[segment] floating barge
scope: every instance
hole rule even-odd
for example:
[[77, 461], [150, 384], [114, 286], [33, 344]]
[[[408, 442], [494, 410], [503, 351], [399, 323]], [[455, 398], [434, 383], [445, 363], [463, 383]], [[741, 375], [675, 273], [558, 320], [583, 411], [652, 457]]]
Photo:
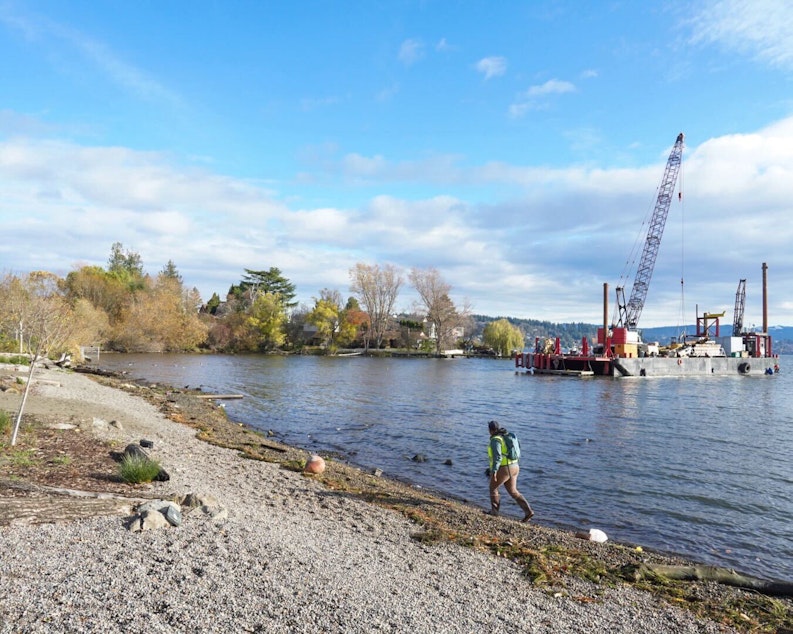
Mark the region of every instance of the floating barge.
[[[679, 348], [679, 352], [665, 351], [661, 354], [640, 356], [624, 352], [618, 356], [611, 347], [611, 354], [588, 354], [584, 345], [581, 353], [561, 353], [560, 341], [557, 337], [550, 351], [517, 352], [515, 356], [516, 370], [534, 374], [585, 377], [605, 376], [618, 378], [631, 377], [735, 375], [773, 375], [779, 371], [778, 356], [761, 353], [754, 356], [745, 351], [728, 357], [721, 346], [692, 344], [687, 348]], [[747, 336], [750, 344], [762, 343], [771, 346], [771, 338], [756, 334]], [[702, 354], [689, 354], [692, 346], [695, 351], [697, 346], [710, 351]], [[536, 343], [537, 349], [542, 345], [539, 338]]]
[[[515, 356], [515, 367], [532, 374], [548, 374], [570, 376], [648, 377], [655, 376], [763, 375], [773, 375], [779, 371], [778, 356], [773, 354], [771, 337], [768, 333], [767, 306], [767, 265], [763, 262], [763, 332], [744, 332], [743, 325], [746, 279], [740, 280], [736, 295], [735, 314], [730, 335], [721, 337], [719, 320], [725, 313], [696, 315], [696, 334], [690, 337], [685, 334], [666, 345], [643, 342], [637, 327], [647, 294], [682, 159], [685, 135], [681, 132], [677, 137], [668, 159], [649, 226], [630, 298], [626, 301], [623, 287], [616, 287], [619, 318], [616, 325], [608, 326], [608, 285], [604, 283], [603, 302], [603, 326], [597, 331], [597, 343], [592, 347], [584, 337], [580, 352], [562, 353], [560, 339], [535, 340], [534, 350], [518, 352]], [[678, 192], [677, 199], [682, 201], [682, 192]]]
[[531, 374], [588, 377], [592, 376], [623, 377], [695, 376], [728, 375], [766, 376], [779, 373], [779, 356], [773, 353], [772, 338], [768, 333], [767, 304], [767, 265], [763, 262], [763, 332], [741, 332], [746, 287], [739, 284], [736, 300], [735, 318], [729, 335], [722, 336], [720, 319], [724, 314], [703, 313], [696, 319], [696, 333], [692, 336], [683, 336], [680, 341], [673, 340], [667, 345], [643, 342], [638, 331], [626, 327], [606, 326], [608, 285], [604, 285], [604, 326], [597, 329], [597, 344], [591, 346], [587, 338], [583, 338], [580, 351], [563, 353], [560, 338], [542, 340], [537, 337], [533, 350], [516, 352], [514, 361], [516, 369]]

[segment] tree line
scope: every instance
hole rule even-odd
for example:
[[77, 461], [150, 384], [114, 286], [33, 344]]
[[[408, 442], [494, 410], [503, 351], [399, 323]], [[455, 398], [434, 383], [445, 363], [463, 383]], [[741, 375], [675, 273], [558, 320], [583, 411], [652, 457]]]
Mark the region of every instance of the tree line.
[[[140, 254], [113, 243], [106, 266], [81, 266], [63, 277], [41, 270], [22, 275], [6, 274], [0, 282], [0, 351], [55, 355], [78, 352], [80, 345], [125, 352], [176, 352], [204, 350], [229, 353], [285, 351], [299, 351], [310, 344], [331, 353], [343, 348], [377, 349], [399, 347], [437, 353], [454, 348], [486, 347], [501, 355], [523, 347], [522, 330], [504, 318], [485, 325], [481, 340], [474, 338], [475, 322], [468, 302], [455, 303], [451, 297], [452, 288], [435, 268], [410, 270], [406, 275], [396, 266], [358, 263], [350, 269], [349, 295], [346, 300], [338, 289], [322, 289], [311, 305], [296, 303], [296, 286], [275, 267], [261, 270], [245, 269], [240, 281], [231, 285], [224, 299], [216, 293], [204, 303], [197, 289], [187, 287], [175, 264], [171, 260], [155, 275], [146, 274]], [[397, 299], [407, 282], [420, 298], [408, 311], [396, 314]]]

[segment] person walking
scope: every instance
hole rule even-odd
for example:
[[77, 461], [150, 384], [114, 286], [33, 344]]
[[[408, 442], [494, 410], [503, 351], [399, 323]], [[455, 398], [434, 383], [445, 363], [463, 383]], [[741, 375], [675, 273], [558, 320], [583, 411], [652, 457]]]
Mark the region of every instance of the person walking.
[[488, 424], [490, 439], [488, 447], [489, 467], [486, 472], [489, 477], [489, 490], [491, 509], [487, 513], [491, 515], [498, 515], [500, 508], [500, 499], [499, 488], [503, 485], [509, 494], [521, 508], [524, 512], [523, 522], [527, 522], [533, 517], [534, 513], [530, 505], [523, 495], [517, 490], [517, 479], [520, 470], [518, 460], [510, 460], [505, 439], [507, 430], [499, 425], [498, 421], [492, 420]]

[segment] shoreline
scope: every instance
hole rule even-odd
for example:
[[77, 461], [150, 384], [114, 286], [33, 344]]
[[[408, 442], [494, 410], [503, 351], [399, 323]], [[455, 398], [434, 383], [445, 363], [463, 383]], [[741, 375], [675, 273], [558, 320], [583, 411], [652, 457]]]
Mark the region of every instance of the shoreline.
[[[401, 482], [373, 476], [356, 467], [328, 459], [324, 476], [305, 476], [301, 467], [309, 452], [277, 443], [238, 422], [227, 420], [222, 409], [179, 390], [147, 388], [61, 370], [37, 370], [36, 377], [59, 385], [37, 384], [25, 410], [33, 415], [58, 414], [79, 421], [81, 428], [119, 446], [147, 437], [154, 441], [153, 455], [171, 475], [169, 482], [152, 484], [146, 494], [165, 497], [195, 493], [213, 495], [228, 511], [228, 519], [216, 522], [187, 513], [183, 526], [138, 534], [128, 532], [119, 516], [99, 517], [63, 524], [20, 525], [0, 528], [0, 632], [46, 631], [53, 618], [67, 631], [121, 631], [146, 625], [156, 631], [213, 631], [287, 629], [294, 631], [474, 631], [505, 628], [525, 632], [594, 631], [718, 632], [741, 631], [704, 619], [628, 583], [594, 582], [557, 569], [544, 585], [532, 581], [514, 550], [571, 549], [609, 569], [626, 562], [686, 563], [674, 556], [640, 552], [624, 545], [588, 543], [565, 531], [484, 516], [480, 509]], [[744, 592], [700, 582], [694, 593], [724, 601]], [[120, 421], [120, 427], [92, 427], [97, 419]], [[496, 611], [482, 608], [488, 601], [500, 606]], [[9, 402], [0, 395], [0, 410]]]

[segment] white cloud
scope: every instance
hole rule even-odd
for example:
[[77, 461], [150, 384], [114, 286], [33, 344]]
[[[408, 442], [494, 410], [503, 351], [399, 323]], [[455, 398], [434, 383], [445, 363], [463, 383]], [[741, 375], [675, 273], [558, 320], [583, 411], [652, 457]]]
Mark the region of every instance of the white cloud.
[[524, 116], [529, 111], [535, 109], [543, 109], [548, 107], [548, 101], [544, 98], [550, 96], [576, 92], [576, 86], [570, 82], [556, 79], [551, 79], [542, 84], [532, 86], [518, 96], [515, 102], [509, 106], [510, 117], [517, 118]]
[[485, 75], [485, 80], [495, 77], [504, 75], [507, 67], [507, 60], [503, 57], [492, 56], [484, 58], [478, 61], [476, 65], [476, 70]]
[[[358, 261], [437, 268], [452, 286], [454, 298], [469, 297], [477, 312], [564, 321], [601, 321], [602, 283], [615, 285], [622, 265], [642, 229], [642, 217], [651, 207], [669, 149], [659, 148], [657, 162], [635, 169], [572, 166], [562, 169], [491, 162], [471, 167], [455, 155], [428, 156], [414, 161], [392, 161], [383, 155], [349, 154], [333, 160], [336, 151], [325, 152], [316, 167], [386, 192], [404, 185], [436, 189], [437, 195], [417, 197], [377, 194], [350, 209], [325, 205], [291, 207], [257, 183], [178, 165], [165, 154], [136, 152], [127, 148], [85, 147], [64, 141], [0, 141], [0, 219], [6, 239], [0, 241], [0, 261], [5, 270], [24, 271], [32, 265], [64, 276], [76, 262], [104, 265], [115, 241], [141, 253], [147, 272], [157, 272], [170, 258], [205, 298], [239, 280], [244, 268], [278, 266], [297, 286], [300, 301], [307, 301], [325, 287], [348, 291], [347, 270]], [[748, 278], [747, 321], [759, 323], [759, 274], [761, 262], [769, 262], [771, 323], [793, 323], [793, 314], [782, 291], [793, 286], [793, 229], [789, 222], [789, 202], [793, 197], [793, 117], [753, 133], [714, 138], [685, 150], [683, 206], [673, 203], [643, 316], [644, 325], [666, 325], [677, 316], [681, 255], [684, 251], [689, 311], [694, 304], [716, 313], [733, 301], [737, 279]], [[487, 195], [470, 193], [486, 187]]]
[[561, 94], [575, 92], [576, 88], [572, 83], [565, 81], [554, 79], [547, 81], [543, 84], [530, 87], [525, 93], [527, 97], [542, 96], [552, 94]]
[[408, 67], [423, 58], [425, 48], [423, 43], [414, 39], [407, 39], [401, 45], [398, 55], [398, 59]]
[[793, 4], [786, 0], [708, 0], [689, 22], [692, 32], [691, 39], [693, 43], [717, 44], [723, 48], [752, 56], [760, 61], [789, 71], [793, 70]]
[[439, 40], [436, 44], [435, 49], [440, 52], [450, 52], [456, 50], [456, 47], [449, 44], [445, 37]]
[[[47, 18], [36, 18], [11, 9], [9, 4], [5, 4], [0, 9], [0, 20], [11, 28], [22, 33], [27, 39], [35, 43], [45, 43], [49, 46], [64, 45], [66, 53], [75, 52], [87, 60], [110, 80], [130, 94], [144, 100], [176, 106], [181, 104], [180, 97], [144, 70], [120, 58], [107, 44], [89, 37], [78, 30], [53, 21]], [[55, 57], [59, 58], [64, 55], [60, 51]]]

